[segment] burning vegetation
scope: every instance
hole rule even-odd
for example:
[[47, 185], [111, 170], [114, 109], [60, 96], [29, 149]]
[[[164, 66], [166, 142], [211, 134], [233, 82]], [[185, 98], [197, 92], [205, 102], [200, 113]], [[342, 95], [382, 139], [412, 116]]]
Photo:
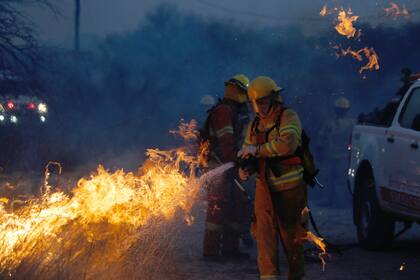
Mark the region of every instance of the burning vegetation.
[[324, 5], [320, 11], [320, 12], [319, 14], [324, 17], [330, 14], [331, 12], [328, 10], [327, 5]]
[[350, 8], [347, 12], [344, 10], [339, 11], [337, 19], [338, 21], [337, 25], [335, 26], [335, 30], [341, 35], [345, 36], [349, 39], [351, 38], [358, 37], [358, 33], [357, 29], [353, 26], [353, 23], [357, 21], [359, 17], [360, 16], [353, 15], [352, 11]]
[[[354, 50], [351, 45], [346, 48], [342, 48], [341, 46], [336, 45], [332, 47], [337, 50], [338, 50], [337, 57], [338, 58], [346, 56], [350, 56], [360, 62], [366, 61], [365, 65], [361, 66], [359, 70], [360, 75], [367, 70], [371, 71], [374, 70], [378, 71], [380, 68], [379, 61], [379, 57], [373, 47], [364, 47], [358, 50]], [[348, 39], [358, 39], [358, 41], [361, 41], [360, 36], [361, 38], [362, 31], [361, 29], [357, 30], [354, 26], [354, 24], [359, 18], [359, 16], [353, 15], [352, 9], [350, 7], [347, 11], [342, 8], [339, 11], [336, 7], [334, 10], [339, 12], [337, 18], [338, 22], [335, 26], [335, 29], [338, 34], [344, 36]], [[328, 11], [327, 7], [328, 6], [324, 5], [320, 12], [320, 16], [325, 16], [331, 13], [331, 11]], [[363, 76], [364, 80], [367, 76]]]
[[385, 14], [387, 17], [391, 17], [395, 19], [400, 18], [398, 17], [402, 16], [407, 19], [410, 17], [409, 11], [405, 5], [405, 4], [401, 7], [397, 4], [396, 3], [391, 1], [389, 5], [390, 5], [389, 7], [385, 8], [384, 7]]
[[[79, 179], [76, 187], [69, 194], [43, 186], [45, 192], [39, 197], [28, 200], [24, 206], [14, 211], [8, 211], [8, 199], [0, 199], [0, 272], [5, 276], [20, 278], [26, 277], [47, 279], [68, 278], [72, 279], [89, 278], [112, 278], [112, 268], [122, 266], [131, 250], [137, 250], [136, 255], [145, 257], [134, 264], [137, 269], [168, 253], [169, 241], [165, 243], [162, 235], [172, 235], [170, 230], [160, 231], [169, 223], [183, 218], [189, 221], [193, 221], [189, 214], [199, 195], [200, 183], [194, 177], [194, 171], [198, 164], [200, 156], [194, 156], [188, 146], [172, 150], [164, 151], [149, 148], [147, 163], [136, 173], [120, 171], [110, 172], [101, 166], [88, 178]], [[182, 124], [176, 133], [191, 140], [195, 132], [195, 121], [188, 124]], [[189, 175], [185, 174], [184, 170], [190, 170]], [[140, 243], [142, 247], [135, 246]]]
[[361, 49], [356, 51], [351, 49], [351, 46], [344, 50], [337, 47], [336, 48], [340, 49], [340, 53], [337, 54], [338, 57], [343, 56], [350, 56], [361, 62], [366, 61], [368, 62], [358, 70], [361, 75], [364, 71], [369, 70], [369, 71], [376, 70], [378, 71], [380, 69], [379, 60], [378, 56], [373, 48], [371, 48], [365, 47]]

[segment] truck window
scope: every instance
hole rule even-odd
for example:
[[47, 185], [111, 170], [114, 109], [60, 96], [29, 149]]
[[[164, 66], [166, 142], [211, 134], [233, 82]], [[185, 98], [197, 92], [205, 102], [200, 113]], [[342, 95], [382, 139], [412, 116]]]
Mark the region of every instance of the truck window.
[[402, 127], [411, 129], [415, 129], [418, 126], [417, 122], [418, 124], [420, 117], [420, 87], [414, 89], [408, 99], [408, 101], [405, 105], [399, 118], [399, 122]]

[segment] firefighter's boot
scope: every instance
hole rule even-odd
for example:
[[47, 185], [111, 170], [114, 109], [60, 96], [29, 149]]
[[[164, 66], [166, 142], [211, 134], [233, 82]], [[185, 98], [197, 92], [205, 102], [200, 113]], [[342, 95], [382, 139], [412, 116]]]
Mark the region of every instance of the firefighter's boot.
[[225, 257], [235, 259], [249, 259], [250, 255], [246, 253], [240, 252], [239, 248], [240, 240], [240, 234], [237, 230], [231, 229], [226, 229], [224, 232], [222, 246], [222, 255]]
[[217, 230], [212, 230], [206, 229], [205, 231], [203, 245], [203, 256], [205, 260], [214, 261], [221, 261], [221, 250], [222, 236], [222, 232]]

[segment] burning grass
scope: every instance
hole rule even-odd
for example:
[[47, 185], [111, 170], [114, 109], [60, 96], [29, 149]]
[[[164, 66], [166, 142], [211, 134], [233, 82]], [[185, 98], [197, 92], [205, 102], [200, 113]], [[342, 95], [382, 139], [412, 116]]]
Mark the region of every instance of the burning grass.
[[[161, 263], [168, 258], [177, 233], [175, 225], [186, 219], [191, 221], [190, 212], [199, 195], [201, 183], [193, 177], [200, 156], [194, 156], [186, 145], [182, 148], [166, 151], [148, 149], [148, 161], [137, 173], [120, 171], [110, 172], [101, 166], [88, 178], [81, 178], [69, 194], [59, 191], [54, 191], [47, 183], [42, 187], [45, 192], [42, 196], [28, 200], [24, 206], [14, 211], [8, 211], [9, 200], [0, 200], [0, 270], [2, 276], [20, 279], [26, 278], [37, 279], [126, 279], [133, 272], [152, 276], [163, 269]], [[180, 126], [179, 135], [186, 135], [189, 141], [194, 133], [195, 123]]]

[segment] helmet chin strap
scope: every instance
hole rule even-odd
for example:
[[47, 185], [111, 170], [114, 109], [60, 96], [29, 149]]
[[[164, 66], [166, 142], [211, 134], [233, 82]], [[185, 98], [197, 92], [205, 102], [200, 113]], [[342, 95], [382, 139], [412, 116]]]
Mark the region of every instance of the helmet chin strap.
[[266, 114], [262, 114], [260, 109], [259, 111], [258, 109], [258, 113], [257, 111], [256, 114], [259, 118], [263, 119], [270, 115], [270, 114], [272, 111], [274, 107], [273, 104], [274, 104], [274, 100], [272, 99], [271, 99], [269, 108]]

